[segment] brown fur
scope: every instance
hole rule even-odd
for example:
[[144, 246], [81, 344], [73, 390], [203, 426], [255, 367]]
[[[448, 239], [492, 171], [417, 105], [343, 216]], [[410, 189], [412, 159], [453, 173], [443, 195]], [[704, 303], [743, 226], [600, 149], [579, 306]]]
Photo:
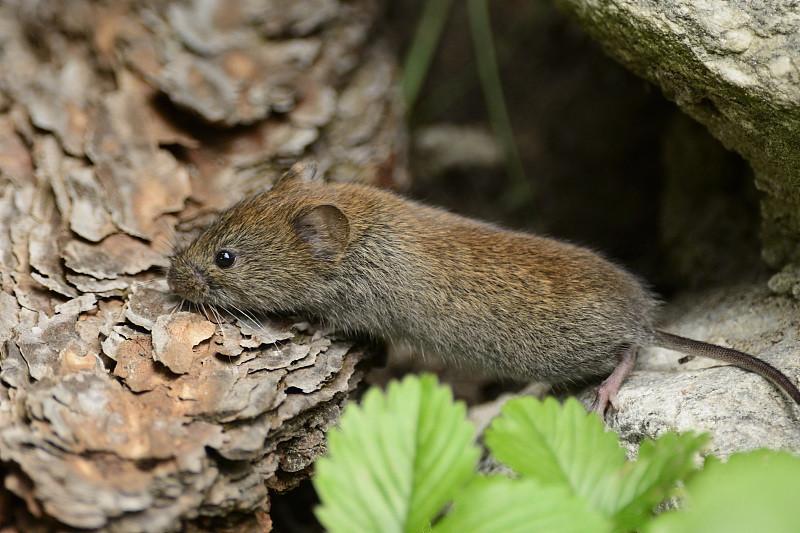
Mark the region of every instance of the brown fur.
[[[343, 330], [366, 333], [390, 340], [408, 342], [425, 352], [436, 352], [455, 362], [508, 378], [565, 381], [606, 375], [614, 368], [625, 345], [647, 343], [656, 301], [631, 274], [587, 249], [546, 238], [507, 230], [425, 206], [378, 189], [354, 184], [325, 184], [287, 178], [272, 190], [244, 201], [227, 212], [186, 249], [175, 256], [167, 278], [174, 291], [189, 300], [214, 304], [231, 310], [288, 311], [311, 314]], [[343, 215], [342, 221], [313, 219], [305, 229], [298, 231], [298, 223], [318, 206], [332, 206]], [[231, 249], [238, 253], [236, 264], [227, 270], [214, 266], [214, 255], [218, 249]], [[342, 223], [347, 225], [345, 240], [331, 237]]]
[[[314, 182], [311, 167], [297, 166], [271, 190], [239, 203], [224, 214], [185, 249], [174, 255], [167, 279], [174, 292], [194, 302], [212, 304], [231, 311], [295, 312], [313, 315], [346, 332], [360, 332], [387, 340], [410, 343], [424, 353], [435, 352], [455, 363], [504, 378], [566, 382], [609, 375], [627, 350], [652, 344], [728, 362], [772, 380], [800, 404], [800, 392], [791, 380], [767, 363], [742, 352], [654, 331], [656, 300], [635, 276], [590, 250], [552, 239], [508, 230], [429, 207], [368, 186]], [[601, 413], [632, 366], [632, 359], [602, 389], [604, 399], [596, 406]], [[219, 250], [232, 250], [238, 257], [231, 268], [218, 268], [213, 260]]]

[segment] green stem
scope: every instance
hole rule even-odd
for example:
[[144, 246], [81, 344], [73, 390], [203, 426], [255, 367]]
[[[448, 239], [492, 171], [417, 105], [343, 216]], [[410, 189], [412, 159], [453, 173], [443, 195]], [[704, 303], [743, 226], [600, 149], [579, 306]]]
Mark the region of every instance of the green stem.
[[419, 20], [416, 31], [405, 61], [402, 86], [408, 112], [413, 108], [422, 85], [424, 82], [450, 11], [452, 0], [427, 0]]
[[479, 77], [493, 130], [505, 154], [507, 170], [512, 181], [512, 186], [507, 195], [508, 201], [515, 207], [530, 199], [532, 192], [530, 184], [527, 180], [514, 137], [513, 131], [505, 103], [493, 39], [489, 10], [487, 0], [466, 0]]

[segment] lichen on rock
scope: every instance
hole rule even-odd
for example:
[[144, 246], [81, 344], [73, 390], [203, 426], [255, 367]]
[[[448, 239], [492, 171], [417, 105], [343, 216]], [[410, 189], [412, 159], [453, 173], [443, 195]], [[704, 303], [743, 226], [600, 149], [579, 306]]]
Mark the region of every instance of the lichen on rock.
[[589, 33], [601, 43], [607, 52], [633, 71], [657, 85], [688, 114], [703, 124], [726, 146], [742, 154], [754, 168], [756, 186], [762, 193], [762, 257], [773, 268], [786, 268], [779, 279], [770, 285], [786, 293], [800, 294], [792, 288], [800, 284], [796, 268], [800, 261], [800, 65], [800, 15], [794, 0], [779, 0], [771, 2], [727, 1], [717, 0], [662, 2], [655, 0], [615, 0], [608, 2], [589, 0], [557, 0], [560, 5], [575, 16]]

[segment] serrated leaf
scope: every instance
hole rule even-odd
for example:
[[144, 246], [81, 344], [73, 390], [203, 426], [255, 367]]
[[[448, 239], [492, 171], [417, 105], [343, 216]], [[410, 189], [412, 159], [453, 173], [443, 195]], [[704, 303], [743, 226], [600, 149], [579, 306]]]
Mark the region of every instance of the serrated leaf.
[[611, 530], [610, 522], [601, 515], [589, 509], [585, 502], [573, 496], [567, 488], [562, 486], [545, 486], [532, 479], [511, 479], [499, 476], [477, 479], [458, 495], [449, 514], [433, 528], [433, 533], [517, 533], [541, 532], [554, 533], [603, 533]]
[[704, 533], [749, 533], [753, 532], [792, 533], [800, 531], [800, 506], [797, 502], [797, 496], [800, 491], [800, 458], [784, 452], [760, 450], [754, 452], [735, 454], [725, 463], [715, 461], [707, 462], [705, 469], [691, 478], [686, 485], [686, 497], [681, 509], [660, 515], [644, 529], [649, 533], [674, 533], [690, 531], [700, 531]]
[[562, 406], [554, 398], [548, 398], [543, 401], [530, 397], [511, 399], [503, 408], [500, 416], [493, 421], [485, 436], [486, 444], [496, 458], [523, 476], [528, 476], [546, 485], [564, 485], [574, 493], [591, 502], [598, 500], [597, 487], [604, 478], [620, 469], [625, 462], [625, 453], [619, 444], [616, 434], [606, 431], [603, 423], [597, 415], [588, 413], [576, 399], [570, 398]]
[[323, 503], [315, 512], [323, 525], [331, 532], [417, 532], [427, 527], [430, 521], [452, 497], [455, 492], [473, 477], [479, 451], [474, 442], [474, 428], [466, 419], [466, 410], [462, 403], [454, 403], [449, 389], [440, 385], [433, 376], [409, 376], [401, 382], [391, 382], [386, 393], [374, 388], [367, 392], [361, 405], [348, 405], [338, 427], [328, 433], [328, 455], [317, 461], [313, 483]]
[[697, 453], [709, 440], [708, 435], [687, 433], [682, 434], [667, 433], [655, 440], [645, 440], [640, 447], [638, 459], [634, 462], [626, 464], [620, 471], [608, 476], [599, 484], [595, 493], [599, 497], [593, 502], [603, 514], [612, 517], [617, 531], [629, 531], [637, 529], [649, 518], [654, 507], [668, 496], [678, 480], [684, 479], [695, 467], [694, 458]]

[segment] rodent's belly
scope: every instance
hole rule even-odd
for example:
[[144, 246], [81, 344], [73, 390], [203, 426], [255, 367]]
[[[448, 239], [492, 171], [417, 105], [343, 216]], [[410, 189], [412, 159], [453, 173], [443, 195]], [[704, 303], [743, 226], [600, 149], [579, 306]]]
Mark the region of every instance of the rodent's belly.
[[489, 317], [482, 325], [480, 317], [455, 324], [453, 320], [429, 321], [426, 328], [418, 327], [405, 332], [403, 336], [422, 344], [425, 351], [437, 352], [457, 365], [470, 367], [485, 374], [517, 380], [539, 380], [553, 382], [574, 381], [606, 376], [615, 368], [630, 339], [630, 332], [621, 327], [593, 327], [586, 325], [544, 320], [537, 323], [527, 323], [508, 317], [503, 318]]
[[625, 348], [631, 344], [639, 344], [647, 338], [647, 306], [612, 293], [612, 289], [591, 292], [570, 290], [556, 283], [542, 285], [513, 280], [510, 275], [505, 278], [495, 278], [493, 283], [478, 283], [466, 276], [456, 279], [450, 277], [447, 285], [436, 285], [436, 278], [415, 277], [413, 283], [394, 283], [395, 293], [388, 294], [366, 291], [362, 298], [345, 291], [335, 312], [320, 312], [324, 316], [335, 316], [342, 329], [361, 332], [391, 341], [403, 341], [425, 354], [438, 354], [454, 366], [471, 367], [484, 374], [520, 380], [574, 381], [608, 375], [616, 366]]
[[468, 364], [498, 377], [520, 380], [540, 380], [555, 383], [584, 380], [609, 375], [617, 364], [625, 346], [617, 343], [600, 346], [593, 343], [579, 344], [566, 344], [557, 347], [529, 346], [511, 343], [504, 349], [501, 345], [484, 350], [473, 350], [465, 354]]

